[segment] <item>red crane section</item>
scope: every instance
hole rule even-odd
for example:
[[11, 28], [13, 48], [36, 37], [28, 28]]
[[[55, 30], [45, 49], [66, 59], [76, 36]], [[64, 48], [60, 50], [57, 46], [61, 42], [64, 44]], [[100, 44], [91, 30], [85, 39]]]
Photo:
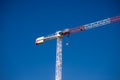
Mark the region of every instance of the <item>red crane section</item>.
[[115, 22], [120, 21], [120, 16], [116, 16], [114, 17], [105, 19], [91, 23], [84, 25], [73, 28], [63, 30], [61, 33], [61, 35], [62, 35], [65, 36], [63, 35], [68, 36], [72, 33], [74, 33], [86, 30], [98, 27], [108, 24]]

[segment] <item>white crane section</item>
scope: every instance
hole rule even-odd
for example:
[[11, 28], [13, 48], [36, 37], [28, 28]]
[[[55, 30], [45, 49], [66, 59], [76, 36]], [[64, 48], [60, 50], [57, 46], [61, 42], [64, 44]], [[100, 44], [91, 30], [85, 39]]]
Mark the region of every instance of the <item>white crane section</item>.
[[61, 31], [58, 31], [54, 34], [50, 35], [46, 37], [42, 36], [43, 37], [39, 37], [37, 38], [35, 44], [36, 42], [36, 45], [44, 43], [44, 41], [53, 39], [60, 38], [62, 37], [61, 33], [60, 35]]
[[57, 38], [57, 42], [56, 55], [56, 72], [55, 75], [56, 73], [55, 80], [62, 80], [62, 39], [61, 38]]
[[107, 19], [106, 19], [99, 21], [88, 24], [84, 25], [86, 30], [93, 28], [94, 28], [105, 25], [110, 23], [110, 18], [109, 18]]
[[56, 53], [56, 70], [55, 75], [56, 73], [55, 80], [62, 80], [62, 35], [60, 33], [62, 32], [60, 31], [56, 32], [55, 34], [51, 35], [50, 35], [46, 37], [42, 36], [44, 37], [40, 37], [36, 39], [36, 43], [37, 45], [40, 44], [44, 43], [45, 40], [57, 39]]
[[35, 44], [36, 42], [36, 45], [44, 43], [44, 41], [50, 40], [53, 39], [57, 39], [56, 55], [56, 65], [55, 76], [55, 80], [62, 80], [62, 37], [64, 36], [68, 36], [73, 33], [82, 31], [94, 28], [108, 24], [111, 24], [109, 23], [120, 21], [120, 16], [116, 16], [114, 17], [105, 19], [98, 21], [88, 24], [81, 26], [79, 26], [75, 28], [66, 29], [61, 31], [58, 31], [54, 34], [50, 35], [46, 37], [42, 36], [43, 37], [39, 37], [37, 38]]

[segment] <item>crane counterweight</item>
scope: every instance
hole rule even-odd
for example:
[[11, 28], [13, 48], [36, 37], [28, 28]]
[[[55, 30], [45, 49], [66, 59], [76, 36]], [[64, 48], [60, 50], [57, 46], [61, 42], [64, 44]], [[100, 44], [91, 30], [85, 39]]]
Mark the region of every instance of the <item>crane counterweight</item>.
[[44, 43], [44, 36], [37, 38], [35, 44], [36, 42], [36, 45]]

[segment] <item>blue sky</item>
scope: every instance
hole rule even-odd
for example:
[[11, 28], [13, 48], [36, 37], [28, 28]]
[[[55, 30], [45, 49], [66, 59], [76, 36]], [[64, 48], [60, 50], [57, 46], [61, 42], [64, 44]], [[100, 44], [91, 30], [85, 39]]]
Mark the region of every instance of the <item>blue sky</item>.
[[[66, 28], [71, 28], [89, 23], [106, 18], [115, 16], [120, 15], [120, 0], [54, 0], [2, 0], [0, 3], [0, 15], [1, 21], [0, 26], [0, 37], [1, 35], [0, 42], [0, 80], [55, 80], [55, 64], [56, 44], [56, 40], [47, 41], [45, 44], [37, 46], [35, 44], [35, 39], [40, 36], [46, 36], [55, 32], [59, 30], [62, 30]], [[65, 37], [63, 39], [63, 80], [120, 80], [120, 35], [119, 37], [120, 31], [120, 22], [114, 23], [97, 28], [89, 30], [74, 34], [71, 34], [69, 38]], [[69, 42], [69, 46], [64, 45], [67, 42]]]

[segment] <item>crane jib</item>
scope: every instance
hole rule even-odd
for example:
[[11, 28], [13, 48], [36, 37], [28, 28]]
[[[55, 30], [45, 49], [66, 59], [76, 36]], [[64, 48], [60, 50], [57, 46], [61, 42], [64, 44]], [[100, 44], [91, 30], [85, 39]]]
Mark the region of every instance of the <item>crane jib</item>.
[[119, 21], [120, 20], [120, 16], [116, 16], [116, 17], [109, 18], [95, 22], [89, 24], [83, 25], [85, 26], [85, 30], [98, 27], [101, 26], [112, 23], [113, 22]]
[[116, 16], [114, 17], [105, 19], [91, 23], [85, 25], [79, 26], [75, 28], [71, 28], [70, 31], [70, 33], [73, 33], [86, 30], [94, 28], [108, 24], [111, 24], [109, 23], [120, 21], [120, 16]]
[[115, 22], [120, 21], [120, 16], [116, 16], [114, 17], [113, 17], [105, 19], [98, 21], [88, 24], [80, 26], [73, 28], [68, 29], [70, 28], [68, 28], [61, 31], [58, 31], [54, 34], [46, 36], [48, 37], [41, 36], [43, 37], [39, 37], [37, 38], [35, 43], [38, 44], [44, 43], [44, 41], [58, 38], [62, 38], [64, 36], [68, 36], [72, 33], [74, 33], [86, 30], [98, 27], [108, 24]]
[[105, 25], [110, 23], [110, 18], [109, 18], [99, 21], [88, 24], [84, 25], [85, 26], [85, 30], [92, 29], [90, 28], [95, 28], [100, 26]]

